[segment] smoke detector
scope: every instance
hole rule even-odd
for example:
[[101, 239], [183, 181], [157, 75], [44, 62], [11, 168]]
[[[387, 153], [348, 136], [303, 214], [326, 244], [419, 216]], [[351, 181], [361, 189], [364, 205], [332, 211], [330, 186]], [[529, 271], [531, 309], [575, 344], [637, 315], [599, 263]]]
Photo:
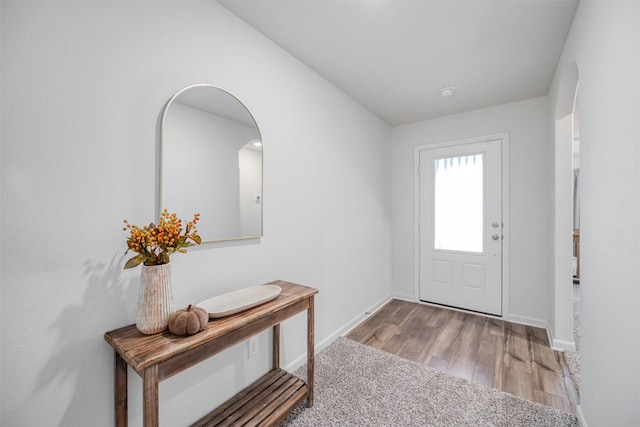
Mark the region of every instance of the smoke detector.
[[444, 87], [440, 89], [441, 96], [444, 98], [446, 98], [452, 96], [455, 92], [455, 87], [449, 86], [448, 87]]

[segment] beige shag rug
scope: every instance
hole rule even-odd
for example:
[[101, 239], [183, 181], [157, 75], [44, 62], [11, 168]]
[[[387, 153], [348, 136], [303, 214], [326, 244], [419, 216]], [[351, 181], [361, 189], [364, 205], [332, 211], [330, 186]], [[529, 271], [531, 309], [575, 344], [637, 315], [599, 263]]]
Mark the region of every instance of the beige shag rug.
[[[345, 338], [339, 338], [315, 357], [315, 405], [307, 409], [306, 403], [300, 406], [283, 422], [281, 426], [396, 426], [400, 427], [423, 426], [578, 426], [575, 416], [503, 392], [470, 382]], [[306, 379], [306, 365], [293, 372], [300, 377]]]
[[565, 359], [574, 384], [578, 393], [580, 393], [580, 356], [578, 352], [565, 351]]
[[564, 353], [567, 365], [578, 394], [580, 393], [580, 357], [579, 353], [580, 349], [580, 338], [581, 334], [580, 323], [581, 314], [580, 310], [581, 306], [580, 299], [580, 285], [573, 283], [573, 330], [574, 340], [576, 347], [576, 352], [566, 351]]

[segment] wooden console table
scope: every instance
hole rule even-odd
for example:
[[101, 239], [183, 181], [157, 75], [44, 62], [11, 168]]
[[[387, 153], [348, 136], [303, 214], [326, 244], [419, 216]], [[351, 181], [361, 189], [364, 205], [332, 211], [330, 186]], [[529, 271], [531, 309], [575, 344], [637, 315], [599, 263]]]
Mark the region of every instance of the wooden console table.
[[[193, 426], [244, 425], [275, 426], [293, 409], [306, 399], [310, 408], [313, 404], [314, 366], [314, 294], [319, 293], [317, 289], [282, 281], [269, 283], [282, 287], [282, 291], [276, 299], [240, 313], [222, 318], [211, 320], [203, 331], [191, 336], [179, 337], [167, 331], [154, 335], [145, 335], [139, 332], [134, 324], [105, 333], [105, 339], [115, 350], [115, 426], [128, 426], [127, 365], [132, 368], [143, 378], [143, 426], [159, 426], [159, 383], [164, 380], [252, 336], [273, 326], [273, 369], [257, 381], [196, 422]], [[280, 368], [280, 322], [307, 309], [307, 381], [305, 382]]]

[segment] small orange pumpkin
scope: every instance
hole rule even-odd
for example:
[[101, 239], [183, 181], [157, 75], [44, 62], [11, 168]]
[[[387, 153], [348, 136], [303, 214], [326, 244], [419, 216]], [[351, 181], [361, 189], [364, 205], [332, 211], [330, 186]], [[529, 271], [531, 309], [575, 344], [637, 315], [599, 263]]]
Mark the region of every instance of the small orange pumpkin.
[[209, 316], [208, 312], [204, 309], [190, 304], [186, 309], [178, 310], [170, 315], [168, 321], [168, 327], [171, 332], [177, 335], [192, 335], [197, 333], [204, 329], [208, 322]]

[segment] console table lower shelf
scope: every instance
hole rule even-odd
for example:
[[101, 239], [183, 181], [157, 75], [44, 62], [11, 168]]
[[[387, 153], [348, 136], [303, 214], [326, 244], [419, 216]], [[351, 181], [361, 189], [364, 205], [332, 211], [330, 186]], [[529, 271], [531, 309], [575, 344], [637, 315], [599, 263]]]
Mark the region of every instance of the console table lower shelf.
[[[276, 281], [271, 283], [281, 287], [281, 293], [273, 300], [245, 311], [222, 318], [210, 320], [203, 331], [189, 337], [179, 337], [167, 331], [153, 335], [142, 335], [133, 324], [105, 333], [105, 340], [113, 347], [115, 356], [114, 379], [115, 426], [128, 426], [128, 390], [127, 371], [130, 366], [143, 380], [143, 426], [148, 427], [157, 427], [159, 423], [159, 383], [219, 353], [224, 350], [269, 328], [273, 328], [272, 368], [266, 375], [196, 422], [193, 426], [275, 426], [305, 400], [313, 407], [314, 363], [314, 299], [317, 289], [283, 281]], [[307, 377], [305, 381], [280, 368], [280, 323], [305, 310], [307, 314]]]
[[195, 423], [191, 427], [203, 427], [241, 425], [249, 423], [253, 426], [272, 426], [284, 419], [290, 412], [308, 397], [308, 387], [304, 381], [283, 369], [274, 369]]

